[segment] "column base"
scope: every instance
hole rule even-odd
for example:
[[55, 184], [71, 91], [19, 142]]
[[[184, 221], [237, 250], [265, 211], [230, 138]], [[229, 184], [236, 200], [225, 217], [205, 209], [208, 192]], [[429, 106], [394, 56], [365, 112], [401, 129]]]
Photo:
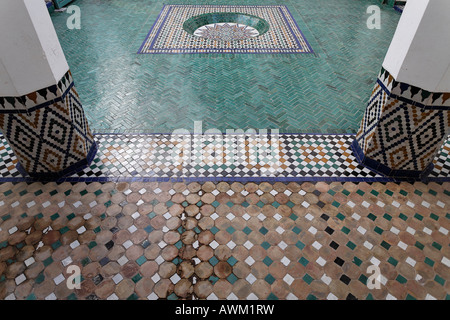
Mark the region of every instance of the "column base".
[[98, 148], [97, 143], [93, 142], [89, 151], [86, 158], [68, 167], [63, 170], [56, 172], [47, 172], [31, 173], [27, 172], [19, 162], [16, 165], [16, 169], [25, 177], [29, 176], [30, 177], [40, 181], [55, 181], [67, 176], [71, 175], [82, 170], [90, 165], [95, 156], [97, 152]]
[[433, 169], [435, 165], [431, 162], [423, 171], [413, 170], [404, 170], [392, 169], [385, 165], [379, 162], [364, 155], [364, 153], [358, 142], [356, 138], [351, 145], [354, 155], [357, 161], [362, 165], [382, 175], [390, 177], [402, 179], [426, 180], [426, 178]]

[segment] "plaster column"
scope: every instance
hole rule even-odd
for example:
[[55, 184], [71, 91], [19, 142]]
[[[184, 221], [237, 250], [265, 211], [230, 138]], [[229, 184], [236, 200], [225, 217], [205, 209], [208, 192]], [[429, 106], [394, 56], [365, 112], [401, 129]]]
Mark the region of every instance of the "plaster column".
[[388, 176], [420, 178], [425, 176], [432, 170], [434, 158], [450, 132], [450, 0], [408, 0], [382, 66], [352, 147], [358, 161], [368, 167]]
[[18, 168], [23, 174], [28, 174], [32, 177], [53, 180], [74, 172], [88, 165], [94, 156], [97, 148], [90, 130], [66, 60], [44, 1], [28, 0], [0, 0], [0, 128], [19, 161]]

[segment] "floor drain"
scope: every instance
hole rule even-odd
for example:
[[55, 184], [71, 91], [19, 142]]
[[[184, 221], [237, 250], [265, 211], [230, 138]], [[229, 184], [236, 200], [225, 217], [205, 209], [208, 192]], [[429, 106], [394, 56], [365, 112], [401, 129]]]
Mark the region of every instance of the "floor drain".
[[218, 41], [236, 41], [249, 39], [257, 37], [263, 34], [269, 30], [269, 24], [263, 19], [256, 16], [239, 13], [219, 12], [214, 13], [208, 13], [192, 17], [183, 24], [183, 29], [190, 34], [195, 36]]

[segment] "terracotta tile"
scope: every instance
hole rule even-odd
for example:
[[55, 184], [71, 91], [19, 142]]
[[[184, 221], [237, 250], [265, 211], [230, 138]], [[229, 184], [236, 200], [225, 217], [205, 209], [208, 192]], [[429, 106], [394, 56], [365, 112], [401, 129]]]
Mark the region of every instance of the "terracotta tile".
[[213, 291], [213, 286], [209, 281], [203, 280], [202, 281], [198, 281], [194, 286], [194, 292], [196, 296], [200, 299], [204, 299], [208, 297]]
[[119, 299], [123, 299], [124, 300], [128, 298], [134, 291], [134, 286], [135, 286], [134, 282], [130, 279], [123, 279], [120, 283], [116, 285], [115, 290], [114, 290]]

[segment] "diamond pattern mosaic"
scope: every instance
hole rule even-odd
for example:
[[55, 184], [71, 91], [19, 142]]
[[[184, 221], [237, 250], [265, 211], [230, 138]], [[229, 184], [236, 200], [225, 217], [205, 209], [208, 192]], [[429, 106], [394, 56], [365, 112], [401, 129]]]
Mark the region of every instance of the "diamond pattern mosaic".
[[[94, 134], [99, 150], [90, 166], [79, 172], [61, 179], [61, 181], [81, 181], [134, 180], [138, 179], [142, 181], [167, 179], [196, 180], [266, 181], [272, 179], [279, 181], [321, 180], [352, 181], [394, 181], [392, 179], [376, 173], [359, 164], [353, 154], [350, 146], [355, 137], [354, 135], [298, 135], [284, 134], [274, 135], [268, 134], [246, 135], [242, 134], [226, 135], [137, 135]], [[16, 168], [17, 160], [5, 139], [0, 139], [0, 181], [34, 181], [29, 177], [23, 177]], [[449, 180], [450, 166], [450, 140], [443, 145], [434, 162], [434, 168], [429, 176], [429, 180], [444, 181]]]
[[[321, 182], [289, 183], [235, 183], [132, 182], [27, 184], [23, 183], [0, 183], [0, 299], [13, 300], [134, 299], [300, 299], [304, 300], [367, 299], [410, 300], [415, 299], [450, 299], [450, 257], [448, 232], [450, 228], [450, 184]], [[80, 288], [69, 289], [70, 266], [80, 267]], [[380, 269], [380, 289], [370, 289], [371, 273], [367, 268], [373, 265]]]
[[[200, 5], [165, 5], [138, 53], [313, 53], [312, 49], [304, 37], [286, 6], [252, 6]], [[208, 13], [220, 13], [222, 12], [233, 12], [247, 14], [259, 17], [267, 21], [270, 26], [269, 31], [258, 37], [243, 39], [239, 41], [222, 41], [199, 38], [189, 34], [183, 30], [183, 23], [192, 17]]]

